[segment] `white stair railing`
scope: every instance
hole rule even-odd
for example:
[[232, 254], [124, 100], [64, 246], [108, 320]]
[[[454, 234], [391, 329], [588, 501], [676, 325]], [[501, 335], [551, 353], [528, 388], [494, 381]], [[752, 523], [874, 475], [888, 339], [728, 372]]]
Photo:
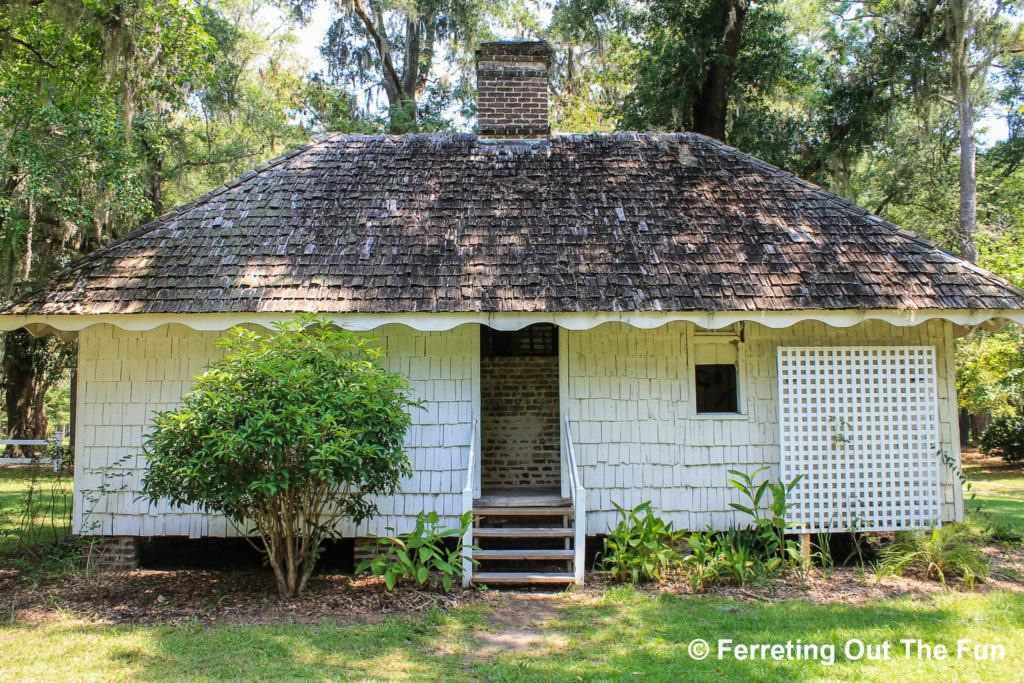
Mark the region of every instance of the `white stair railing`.
[[580, 480], [569, 420], [566, 415], [564, 432], [566, 443], [567, 469], [569, 480], [571, 500], [574, 512], [574, 581], [578, 586], [584, 583], [585, 544], [586, 534], [586, 492]]
[[[462, 493], [462, 513], [472, 512], [474, 499], [476, 495], [476, 474], [478, 454], [478, 419], [474, 419], [471, 426], [470, 443], [467, 467], [466, 483]], [[472, 560], [473, 554], [472, 550], [473, 542], [473, 524], [472, 520], [463, 537], [462, 561], [463, 569], [462, 582], [464, 587], [468, 587], [471, 583], [473, 564]]]

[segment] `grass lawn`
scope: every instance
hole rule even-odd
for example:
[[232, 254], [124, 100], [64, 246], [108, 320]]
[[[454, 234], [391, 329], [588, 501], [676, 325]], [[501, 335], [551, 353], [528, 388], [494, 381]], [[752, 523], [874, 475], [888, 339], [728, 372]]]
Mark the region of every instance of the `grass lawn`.
[[[969, 511], [980, 502], [988, 516], [993, 522], [1001, 526], [1014, 528], [1024, 534], [1024, 465], [1006, 465], [999, 459], [992, 458], [968, 457], [965, 461], [964, 469], [971, 481], [972, 486], [970, 492], [965, 493], [967, 507]], [[977, 515], [971, 515], [971, 521], [984, 527], [989, 521], [979, 519]], [[970, 499], [972, 493], [976, 495], [974, 501]]]
[[[410, 619], [391, 619], [378, 624], [343, 627], [328, 625], [115, 627], [85, 624], [70, 615], [48, 619], [42, 624], [13, 624], [0, 630], [0, 679], [192, 679], [305, 677], [361, 680], [383, 678], [515, 681], [519, 680], [670, 681], [707, 680], [1016, 680], [1024, 665], [1024, 595], [1008, 593], [968, 594], [948, 593], [922, 599], [903, 599], [859, 605], [820, 605], [796, 601], [773, 604], [747, 604], [721, 598], [657, 596], [617, 588], [594, 600], [562, 599], [557, 618], [535, 628], [547, 643], [527, 651], [481, 651], [476, 634], [488, 631], [487, 608], [476, 607]], [[689, 641], [731, 638], [737, 643], [773, 643], [834, 644], [838, 650], [832, 666], [816, 661], [738, 661], [731, 656], [695, 661], [686, 653]], [[889, 661], [852, 661], [841, 650], [853, 638], [875, 648], [888, 641], [892, 647]], [[953, 658], [943, 661], [918, 657], [916, 648], [908, 659], [900, 640], [909, 638], [948, 648]], [[975, 660], [973, 645], [1003, 645], [1006, 657], [993, 661]], [[957, 641], [970, 638], [970, 656], [957, 659]]]
[[[73, 612], [41, 597], [36, 607], [15, 611], [0, 592], [0, 680], [153, 680], [276, 679], [299, 678], [354, 680], [386, 679], [519, 681], [730, 680], [797, 681], [840, 680], [875, 681], [1018, 681], [1024, 664], [1024, 592], [990, 590], [971, 594], [952, 591], [822, 605], [804, 600], [766, 601], [743, 596], [681, 596], [616, 588], [542, 597], [512, 594], [446, 612], [436, 611], [352, 625], [280, 623], [262, 626], [237, 624], [128, 626], [99, 623], [91, 613]], [[827, 649], [816, 659], [772, 661], [717, 657], [717, 640], [730, 639], [737, 644], [799, 644], [835, 647], [835, 662], [827, 665]], [[1017, 493], [1024, 483], [1009, 471], [1006, 476], [974, 477], [995, 515], [1020, 522]], [[0, 469], [0, 508], [9, 509], [26, 477]], [[918, 639], [927, 647], [944, 646], [949, 654], [945, 660], [921, 656], [915, 647], [908, 656], [900, 639]], [[687, 649], [695, 637], [711, 643], [709, 658], [696, 662]], [[875, 654], [889, 642], [888, 658], [857, 660], [860, 642]], [[1002, 652], [990, 651], [991, 659], [980, 658], [973, 647], [1002, 646]], [[958, 657], [958, 640], [968, 648]]]
[[[67, 517], [70, 509], [72, 481], [69, 475], [58, 476], [50, 466], [0, 465], [0, 557], [9, 554], [19, 547], [18, 538], [27, 532], [30, 537], [25, 539], [30, 542], [52, 543], [57, 537], [65, 535], [69, 523]], [[27, 494], [30, 489], [34, 489], [30, 524], [26, 528], [25, 521]]]

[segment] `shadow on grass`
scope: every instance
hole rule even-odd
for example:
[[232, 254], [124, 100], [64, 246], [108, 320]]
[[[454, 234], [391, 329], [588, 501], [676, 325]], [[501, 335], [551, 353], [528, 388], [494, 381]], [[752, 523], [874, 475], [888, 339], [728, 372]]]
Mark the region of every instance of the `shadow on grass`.
[[[1008, 679], [1016, 677], [1024, 663], [1024, 641], [1017, 626], [1024, 620], [1024, 596], [947, 596], [922, 601], [904, 600], [859, 605], [819, 605], [803, 602], [752, 605], [719, 598], [640, 597], [617, 592], [597, 606], [571, 608], [571, 619], [553, 628], [570, 640], [570, 646], [554, 658], [507, 658], [478, 672], [485, 680], [646, 680], [669, 681], [722, 680], [894, 679], [904, 676], [947, 677], [983, 678], [984, 663], [957, 662], [951, 670], [948, 662], [906, 660], [900, 638], [919, 638], [926, 643], [943, 644], [955, 651], [957, 638], [970, 638], [979, 642], [1003, 642], [1016, 663], [1000, 662]], [[732, 639], [733, 643], [835, 644], [835, 664], [828, 665], [815, 661], [739, 661], [728, 654], [718, 660], [715, 645], [719, 639]], [[891, 661], [850, 661], [841, 650], [853, 638], [875, 647], [888, 640], [893, 648]], [[697, 662], [688, 654], [688, 643], [699, 637], [711, 644], [711, 655]], [[962, 599], [979, 611], [980, 622], [965, 614]]]
[[[650, 596], [619, 588], [593, 603], [568, 603], [561, 619], [537, 631], [561, 638], [560, 644], [536, 653], [506, 653], [480, 658], [473, 633], [486, 625], [486, 609], [477, 607], [351, 626], [322, 625], [113, 627], [66, 622], [39, 627], [21, 626], [8, 629], [0, 637], [11, 647], [0, 666], [5, 678], [70, 677], [77, 678], [101, 676], [107, 679], [280, 679], [284, 678], [349, 679], [600, 681], [800, 680], [837, 679], [872, 680], [1016, 680], [1024, 665], [1024, 596], [1004, 593], [974, 594], [949, 593], [927, 598], [875, 602], [859, 605], [819, 605], [803, 602], [749, 604], [713, 597]], [[843, 642], [855, 638], [875, 647], [888, 639], [898, 648], [900, 638], [920, 638], [924, 643], [945, 645], [955, 651], [957, 638], [1005, 645], [1007, 658], [998, 662], [907, 660], [900, 654], [889, 662], [848, 661], [841, 652]], [[739, 643], [836, 643], [836, 663], [830, 667], [815, 661], [738, 661], [729, 657], [694, 661], [686, 649], [693, 638], [702, 638], [714, 645], [720, 637]]]
[[987, 459], [983, 461], [976, 461], [972, 464], [968, 461], [963, 469], [972, 481], [981, 482], [994, 482], [1004, 484], [1011, 487], [1024, 487], [1024, 463], [1010, 464], [994, 459]]
[[[0, 674], [7, 680], [50, 678], [79, 679], [101, 677], [105, 680], [142, 680], [241, 679], [254, 680], [355, 678], [363, 681], [389, 678], [429, 680], [458, 674], [461, 659], [439, 655], [436, 645], [449, 632], [467, 634], [455, 619], [441, 612], [410, 619], [388, 618], [378, 623], [351, 626], [278, 624], [266, 626], [243, 625], [202, 626], [116, 627], [67, 622], [36, 628], [24, 627], [0, 633], [0, 641], [17, 638], [22, 644], [8, 652], [0, 665]], [[53, 656], [52, 666], [45, 663], [47, 656]]]

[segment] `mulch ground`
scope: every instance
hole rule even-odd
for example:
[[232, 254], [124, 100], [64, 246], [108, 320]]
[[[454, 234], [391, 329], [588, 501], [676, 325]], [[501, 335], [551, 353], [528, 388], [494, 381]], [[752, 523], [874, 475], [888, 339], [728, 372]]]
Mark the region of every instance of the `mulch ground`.
[[294, 599], [278, 596], [273, 576], [267, 571], [179, 570], [138, 570], [88, 578], [70, 576], [42, 585], [26, 585], [16, 571], [0, 571], [0, 614], [31, 622], [45, 620], [46, 614], [56, 611], [71, 613], [86, 622], [140, 625], [198, 623], [208, 625], [220, 623], [251, 624], [296, 623], [306, 624], [329, 623], [346, 624], [377, 620], [385, 616], [417, 613], [432, 607], [448, 610], [478, 600], [481, 592], [455, 588], [450, 593], [404, 587], [388, 592], [379, 578], [332, 575], [312, 577], [306, 595]]
[[[143, 570], [92, 577], [66, 576], [50, 583], [35, 584], [17, 570], [0, 570], [0, 614], [11, 620], [40, 623], [55, 613], [73, 614], [84, 622], [132, 625], [198, 623], [206, 625], [218, 624], [329, 623], [346, 624], [375, 621], [387, 616], [412, 615], [431, 608], [446, 610], [480, 602], [501, 603], [509, 598], [557, 592], [552, 589], [498, 591], [454, 588], [451, 592], [405, 587], [387, 592], [381, 579], [338, 574], [312, 577], [307, 594], [297, 598], [278, 597], [270, 571], [186, 570]], [[702, 592], [745, 602], [773, 602], [787, 600], [850, 604], [909, 595], [928, 595], [946, 590], [938, 583], [913, 574], [876, 580], [874, 576], [852, 567], [838, 567], [827, 575], [816, 568], [802, 576], [791, 576], [762, 585], [716, 586]], [[986, 548], [993, 561], [993, 575], [974, 589], [980, 592], [995, 590], [1024, 591], [1024, 549]], [[604, 573], [591, 573], [585, 586], [572, 592], [575, 599], [585, 602], [599, 599], [613, 584]], [[694, 593], [684, 578], [643, 586], [644, 591], [685, 596]]]

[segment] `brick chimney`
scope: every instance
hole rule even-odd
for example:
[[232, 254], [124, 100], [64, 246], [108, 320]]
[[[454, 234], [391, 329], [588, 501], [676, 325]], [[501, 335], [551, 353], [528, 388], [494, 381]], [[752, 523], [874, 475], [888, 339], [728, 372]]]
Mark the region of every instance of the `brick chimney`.
[[515, 139], [544, 137], [549, 133], [548, 110], [548, 72], [553, 50], [546, 41], [525, 42], [492, 42], [482, 43], [476, 53], [478, 101], [478, 133], [480, 137], [496, 139]]

